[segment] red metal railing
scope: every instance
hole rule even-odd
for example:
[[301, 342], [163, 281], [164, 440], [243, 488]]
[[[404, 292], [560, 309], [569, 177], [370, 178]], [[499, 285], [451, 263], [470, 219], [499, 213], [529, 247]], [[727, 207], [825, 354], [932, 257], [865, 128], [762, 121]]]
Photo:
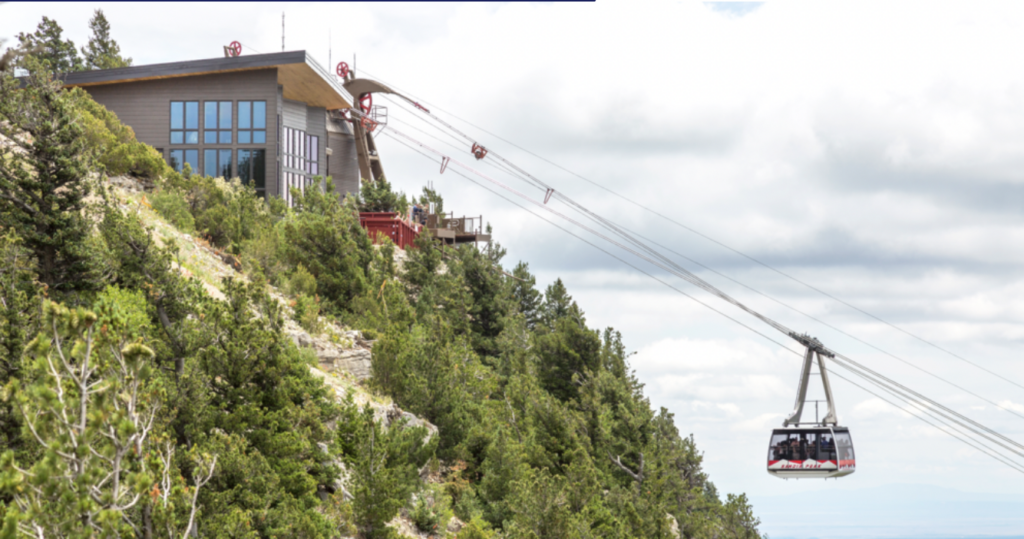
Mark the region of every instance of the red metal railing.
[[404, 250], [408, 247], [414, 245], [415, 238], [419, 235], [419, 230], [408, 223], [396, 218], [398, 214], [394, 212], [360, 212], [360, 224], [367, 232], [374, 243], [378, 243], [378, 238], [381, 234], [389, 238], [395, 245]]

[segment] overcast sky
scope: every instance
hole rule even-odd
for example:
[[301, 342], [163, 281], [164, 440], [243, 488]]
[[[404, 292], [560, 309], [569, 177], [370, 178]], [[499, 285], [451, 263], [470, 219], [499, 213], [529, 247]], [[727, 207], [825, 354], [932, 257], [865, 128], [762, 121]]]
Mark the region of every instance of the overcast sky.
[[[281, 12], [286, 12], [286, 50], [306, 49], [321, 63], [354, 62], [359, 76], [373, 76], [416, 98], [478, 140], [589, 208], [704, 264], [991, 400], [1024, 414], [1024, 391], [766, 269], [441, 112], [453, 114], [984, 367], [1023, 385], [1024, 257], [1024, 5], [1018, 2], [784, 2], [719, 4], [685, 1], [600, 1], [596, 3], [542, 4], [7, 4], [0, 6], [0, 38], [33, 30], [43, 14], [56, 19], [78, 46], [85, 45], [92, 8], [103, 7], [122, 50], [139, 64], [217, 57], [233, 39], [243, 43], [243, 54], [281, 51]], [[858, 454], [858, 472], [835, 482], [781, 481], [764, 473], [769, 433], [792, 407], [799, 367], [798, 356], [678, 294], [518, 208], [385, 137], [377, 138], [392, 185], [411, 193], [432, 181], [455, 214], [484, 215], [508, 253], [507, 266], [526, 260], [544, 285], [561, 276], [593, 326], [620, 329], [653, 404], [671, 409], [681, 432], [694, 434], [712, 478], [722, 491], [751, 493], [755, 501], [804, 491], [868, 489], [896, 483], [928, 485], [977, 492], [1024, 495], [1024, 477], [838, 378], [832, 379], [841, 422], [851, 428]], [[680, 258], [682, 264], [787, 326], [816, 335], [826, 344], [1017, 440], [1024, 440], [1024, 421]], [[540, 201], [544, 194], [470, 156], [468, 145], [432, 130], [413, 113], [377, 97], [390, 108], [390, 128], [407, 134]], [[664, 279], [765, 333], [768, 327], [680, 281]], [[764, 526], [773, 536], [803, 533], [784, 527], [785, 516], [772, 515]]]

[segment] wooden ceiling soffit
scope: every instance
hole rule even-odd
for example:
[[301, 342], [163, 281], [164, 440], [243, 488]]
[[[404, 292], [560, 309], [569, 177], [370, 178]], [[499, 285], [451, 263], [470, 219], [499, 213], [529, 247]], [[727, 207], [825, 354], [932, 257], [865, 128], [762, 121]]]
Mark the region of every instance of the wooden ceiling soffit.
[[312, 106], [323, 107], [329, 110], [349, 108], [353, 105], [315, 70], [305, 63], [277, 65], [278, 73], [278, 82], [283, 88], [283, 96], [287, 99], [304, 102]]

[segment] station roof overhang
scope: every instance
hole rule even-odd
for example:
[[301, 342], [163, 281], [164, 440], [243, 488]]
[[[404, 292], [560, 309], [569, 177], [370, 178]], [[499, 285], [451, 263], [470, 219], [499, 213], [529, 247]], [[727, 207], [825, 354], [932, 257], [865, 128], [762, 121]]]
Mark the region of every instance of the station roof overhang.
[[141, 81], [276, 68], [278, 84], [282, 86], [284, 98], [331, 110], [350, 108], [353, 104], [353, 97], [337, 80], [335, 76], [316, 63], [304, 50], [284, 52], [134, 66], [122, 68], [75, 72], [60, 76], [65, 87], [85, 87]]

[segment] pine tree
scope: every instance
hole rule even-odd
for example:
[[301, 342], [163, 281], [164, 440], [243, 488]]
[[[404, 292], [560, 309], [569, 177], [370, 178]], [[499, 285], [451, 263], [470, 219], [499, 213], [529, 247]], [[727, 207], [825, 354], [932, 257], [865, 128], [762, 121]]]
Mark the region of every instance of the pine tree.
[[[97, 288], [99, 280], [95, 274], [89, 250], [89, 223], [82, 213], [90, 188], [86, 181], [91, 157], [73, 99], [38, 68], [33, 72], [25, 88], [19, 89], [19, 81], [8, 75], [0, 75], [0, 134], [12, 144], [10, 150], [0, 155], [0, 226], [12, 227], [23, 238], [25, 245], [35, 257], [40, 281], [55, 290], [85, 290]], [[36, 59], [29, 58], [29, 65], [40, 65]]]
[[519, 262], [512, 273], [511, 293], [518, 306], [519, 312], [524, 316], [528, 328], [532, 330], [540, 320], [541, 294], [536, 288], [536, 278], [529, 271], [528, 263]]
[[404, 213], [409, 204], [404, 194], [396, 194], [392, 189], [390, 184], [384, 176], [376, 180], [362, 180], [360, 195], [360, 211], [365, 212], [395, 212]]
[[89, 70], [117, 68], [131, 66], [132, 58], [125, 58], [120, 55], [120, 47], [110, 36], [110, 26], [101, 9], [97, 9], [89, 24], [92, 33], [87, 46], [81, 49], [84, 60], [85, 69]]
[[[44, 455], [29, 466], [18, 462], [13, 451], [0, 456], [0, 489], [14, 493], [10, 510], [5, 516], [1, 536], [64, 537], [91, 537], [140, 536], [140, 529], [156, 518], [172, 536], [188, 536], [194, 525], [197, 508], [174, 467], [173, 446], [159, 444], [157, 437], [161, 387], [151, 363], [153, 351], [139, 342], [128, 342], [136, 320], [145, 315], [115, 302], [99, 302], [97, 312], [69, 308], [47, 300], [43, 308], [42, 332], [26, 348], [29, 360], [21, 380], [12, 381], [5, 389]], [[202, 488], [213, 473], [217, 457], [200, 456], [195, 463], [193, 490]], [[136, 509], [142, 504], [150, 508], [145, 524]], [[131, 303], [144, 304], [139, 296]]]
[[[62, 29], [55, 20], [44, 16], [36, 31], [30, 34], [21, 33], [17, 36], [23, 50], [32, 50], [31, 54], [20, 56], [17, 66], [31, 70], [38, 68], [53, 74], [67, 73], [82, 70], [84, 65], [73, 42], [69, 40], [62, 39]], [[37, 59], [39, 63], [35, 64], [26, 61], [30, 57]]]
[[354, 498], [355, 520], [361, 536], [367, 539], [382, 539], [396, 537], [396, 533], [386, 525], [408, 501], [409, 497], [419, 486], [418, 469], [431, 457], [437, 441], [425, 442], [426, 429], [422, 427], [407, 428], [399, 422], [386, 428], [376, 420], [371, 406], [365, 406], [361, 413], [350, 399], [344, 411], [342, 419], [339, 423], [338, 437], [347, 467], [351, 470], [350, 489]]
[[[34, 268], [29, 253], [13, 230], [0, 230], [0, 286], [0, 394], [5, 386], [20, 375], [23, 368], [22, 362], [23, 350], [37, 330], [39, 319], [38, 315], [40, 290], [36, 284]], [[11, 401], [0, 398], [0, 454], [11, 449], [18, 458], [24, 457], [23, 453], [30, 448], [21, 435], [22, 419], [16, 414]], [[10, 497], [0, 493], [0, 506], [11, 501]]]
[[575, 314], [582, 317], [582, 314], [576, 304], [568, 293], [567, 289], [559, 277], [555, 282], [548, 286], [545, 292], [545, 300], [542, 308], [541, 319], [544, 325], [553, 328], [557, 320], [564, 317]]

